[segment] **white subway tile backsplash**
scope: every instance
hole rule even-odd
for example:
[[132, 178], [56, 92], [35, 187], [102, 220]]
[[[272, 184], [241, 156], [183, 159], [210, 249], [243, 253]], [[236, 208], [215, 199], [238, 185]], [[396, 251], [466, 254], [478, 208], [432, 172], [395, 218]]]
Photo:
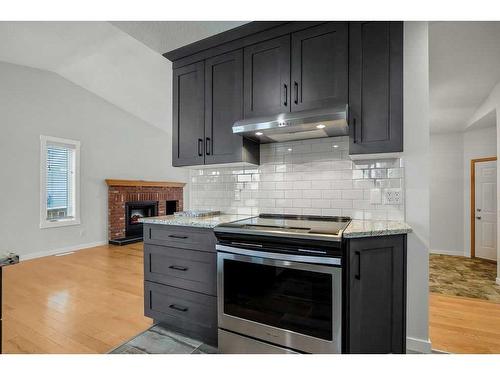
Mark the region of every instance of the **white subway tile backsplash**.
[[321, 190], [304, 190], [302, 194], [303, 198], [320, 198], [322, 197], [322, 193]]
[[190, 170], [190, 209], [217, 209], [227, 213], [253, 215], [264, 213], [316, 215], [344, 215], [359, 219], [379, 219], [404, 220], [404, 205], [385, 205], [378, 201], [371, 201], [373, 191], [378, 188], [381, 193], [385, 188], [403, 188], [404, 168], [400, 158], [377, 160], [364, 160], [351, 161], [348, 155], [348, 138], [344, 137], [330, 138], [261, 145], [261, 165], [257, 167], [226, 167], [195, 170]]
[[298, 190], [311, 189], [311, 181], [295, 181], [293, 184], [293, 189]]
[[342, 215], [342, 210], [340, 209], [322, 209], [322, 213], [320, 213], [324, 216], [338, 216]]
[[301, 198], [302, 196], [302, 191], [300, 190], [289, 190], [285, 191], [285, 199], [290, 199]]
[[348, 200], [351, 199], [363, 199], [363, 190], [345, 190], [343, 191], [342, 192], [342, 199]]
[[330, 208], [331, 206], [331, 200], [325, 199], [311, 199], [311, 207], [314, 208]]
[[311, 199], [294, 199], [292, 205], [293, 207], [300, 208], [310, 208], [311, 206]]

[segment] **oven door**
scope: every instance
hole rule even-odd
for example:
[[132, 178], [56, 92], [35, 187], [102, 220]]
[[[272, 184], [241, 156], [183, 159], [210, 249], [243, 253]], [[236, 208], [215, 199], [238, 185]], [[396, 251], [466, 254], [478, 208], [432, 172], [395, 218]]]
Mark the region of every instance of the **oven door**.
[[323, 261], [331, 261], [329, 265], [298, 262], [289, 259], [302, 258], [320, 262], [322, 258], [312, 257], [296, 257], [288, 255], [243, 249], [217, 245], [218, 253], [218, 322], [219, 328], [262, 340], [285, 347], [309, 353], [341, 353], [341, 277], [340, 258], [323, 258]]

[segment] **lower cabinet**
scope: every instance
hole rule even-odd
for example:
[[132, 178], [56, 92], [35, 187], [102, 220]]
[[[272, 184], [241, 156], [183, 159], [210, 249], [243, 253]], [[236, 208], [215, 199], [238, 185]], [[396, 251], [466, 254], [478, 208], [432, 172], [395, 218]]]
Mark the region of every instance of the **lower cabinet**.
[[145, 297], [145, 315], [159, 322], [164, 326], [171, 329], [185, 334], [190, 337], [197, 338], [208, 344], [217, 345], [217, 297], [189, 291], [161, 284], [145, 281], [144, 287]]
[[210, 345], [217, 346], [217, 319], [216, 260], [215, 237], [212, 229], [146, 224], [144, 230], [144, 314], [168, 329], [175, 331], [200, 340]]
[[[217, 279], [215, 237], [212, 229], [146, 224], [144, 228], [144, 310], [146, 315], [167, 328], [200, 340], [211, 345], [217, 346]], [[386, 236], [346, 239], [343, 273], [343, 353], [406, 353], [406, 235]]]
[[344, 276], [345, 290], [344, 301], [346, 307], [344, 311], [344, 353], [406, 353], [406, 235], [394, 235], [351, 239], [347, 241], [346, 264]]

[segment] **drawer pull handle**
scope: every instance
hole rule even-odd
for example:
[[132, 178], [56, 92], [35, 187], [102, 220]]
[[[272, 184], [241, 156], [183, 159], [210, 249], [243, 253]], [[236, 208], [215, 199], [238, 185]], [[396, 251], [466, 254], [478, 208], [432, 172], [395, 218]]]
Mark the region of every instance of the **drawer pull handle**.
[[171, 238], [182, 239], [187, 239], [188, 237], [189, 236], [173, 235], [169, 235], [167, 236]]
[[171, 269], [182, 271], [187, 271], [188, 269], [188, 267], [173, 265], [169, 266], [170, 270]]
[[169, 304], [169, 308], [179, 311], [183, 312], [187, 312], [188, 311], [188, 307], [180, 306], [175, 304], [171, 304], [170, 306]]

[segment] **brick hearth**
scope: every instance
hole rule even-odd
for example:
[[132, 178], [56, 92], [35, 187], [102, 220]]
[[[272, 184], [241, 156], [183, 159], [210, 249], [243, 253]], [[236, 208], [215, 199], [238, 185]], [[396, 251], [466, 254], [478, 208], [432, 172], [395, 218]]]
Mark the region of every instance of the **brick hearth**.
[[127, 202], [148, 201], [158, 201], [158, 216], [166, 215], [166, 200], [178, 200], [177, 211], [183, 210], [183, 183], [171, 182], [161, 182], [118, 180], [106, 180], [108, 187], [108, 239], [113, 240], [125, 237], [125, 205]]

